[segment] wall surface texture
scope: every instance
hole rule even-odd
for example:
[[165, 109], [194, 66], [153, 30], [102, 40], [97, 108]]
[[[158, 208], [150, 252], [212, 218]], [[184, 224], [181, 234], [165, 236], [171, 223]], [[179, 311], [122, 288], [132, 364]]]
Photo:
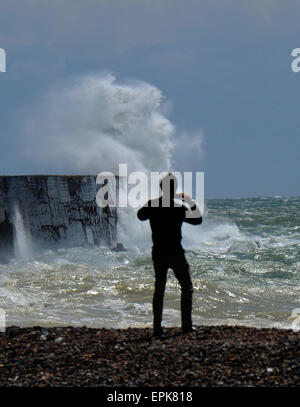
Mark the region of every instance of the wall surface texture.
[[26, 234], [34, 249], [54, 249], [60, 247], [73, 247], [91, 245], [114, 245], [116, 240], [117, 213], [116, 208], [99, 208], [96, 202], [96, 194], [100, 186], [96, 184], [96, 176], [62, 176], [37, 175], [33, 176], [0, 176], [0, 258], [12, 256], [14, 251], [14, 243], [16, 231], [16, 210], [21, 214]]

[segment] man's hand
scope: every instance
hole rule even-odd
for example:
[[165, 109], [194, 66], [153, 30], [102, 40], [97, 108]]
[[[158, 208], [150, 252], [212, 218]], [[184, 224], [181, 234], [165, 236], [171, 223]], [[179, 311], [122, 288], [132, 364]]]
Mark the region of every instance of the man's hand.
[[190, 195], [185, 193], [180, 193], [180, 197], [184, 203], [188, 204], [189, 208], [190, 209], [185, 212], [185, 219], [184, 221], [190, 224], [197, 225], [201, 224], [202, 222], [202, 216], [200, 212], [200, 210], [196, 202]]
[[196, 204], [196, 203], [190, 195], [185, 193], [181, 193], [181, 199], [190, 206], [190, 208], [194, 207]]

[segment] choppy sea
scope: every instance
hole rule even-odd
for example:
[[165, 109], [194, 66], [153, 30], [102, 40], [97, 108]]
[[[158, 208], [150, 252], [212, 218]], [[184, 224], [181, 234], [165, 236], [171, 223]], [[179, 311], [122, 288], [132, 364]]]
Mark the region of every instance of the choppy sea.
[[[222, 199], [206, 200], [202, 226], [185, 225], [183, 229], [183, 243], [190, 266], [194, 286], [193, 307], [193, 320], [196, 325], [243, 325], [259, 327], [299, 328], [300, 304], [300, 198], [278, 198]], [[125, 328], [131, 326], [152, 326], [152, 300], [154, 277], [148, 239], [143, 244], [127, 243], [127, 252], [115, 252], [106, 247], [93, 248], [83, 247], [38, 253], [29, 261], [11, 260], [9, 264], [0, 265], [0, 308], [5, 311], [7, 326], [79, 326]], [[180, 322], [180, 287], [170, 270], [165, 295], [163, 321], [165, 326], [178, 326]], [[150, 228], [146, 225], [145, 234], [150, 235]], [[134, 218], [131, 223], [139, 221]]]

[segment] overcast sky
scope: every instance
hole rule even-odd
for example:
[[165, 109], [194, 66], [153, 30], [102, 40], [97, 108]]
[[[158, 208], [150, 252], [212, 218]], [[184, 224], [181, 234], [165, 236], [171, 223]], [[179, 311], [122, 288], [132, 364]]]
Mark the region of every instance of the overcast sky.
[[[27, 174], [39, 172], [28, 158], [23, 160], [21, 153], [25, 147], [30, 150], [32, 141], [22, 129], [22, 125], [34, 110], [43, 94], [68, 83], [75, 77], [111, 71], [120, 82], [132, 79], [147, 83], [160, 90], [164, 96], [163, 112], [175, 127], [173, 162], [175, 169], [182, 171], [205, 171], [205, 197], [299, 196], [300, 150], [299, 140], [300, 124], [299, 104], [300, 75], [291, 71], [291, 50], [300, 46], [300, 1], [252, 0], [158, 0], [9, 0], [0, 4], [0, 48], [5, 48], [7, 55], [7, 73], [0, 73], [0, 174]], [[40, 144], [47, 135], [47, 127], [43, 126]], [[36, 150], [32, 148], [32, 163], [35, 159]]]

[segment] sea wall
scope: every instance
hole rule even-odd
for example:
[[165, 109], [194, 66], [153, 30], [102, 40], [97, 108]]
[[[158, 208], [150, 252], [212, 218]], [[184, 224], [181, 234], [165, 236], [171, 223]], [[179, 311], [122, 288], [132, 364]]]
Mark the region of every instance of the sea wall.
[[69, 176], [35, 175], [33, 176], [0, 176], [0, 260], [14, 255], [14, 239], [16, 232], [15, 218], [17, 208], [22, 217], [26, 234], [34, 249], [55, 249], [61, 247], [73, 247], [91, 245], [106, 245], [110, 246], [116, 243], [117, 209], [108, 207], [100, 208], [96, 202], [96, 194], [101, 185], [96, 185], [96, 176]]

